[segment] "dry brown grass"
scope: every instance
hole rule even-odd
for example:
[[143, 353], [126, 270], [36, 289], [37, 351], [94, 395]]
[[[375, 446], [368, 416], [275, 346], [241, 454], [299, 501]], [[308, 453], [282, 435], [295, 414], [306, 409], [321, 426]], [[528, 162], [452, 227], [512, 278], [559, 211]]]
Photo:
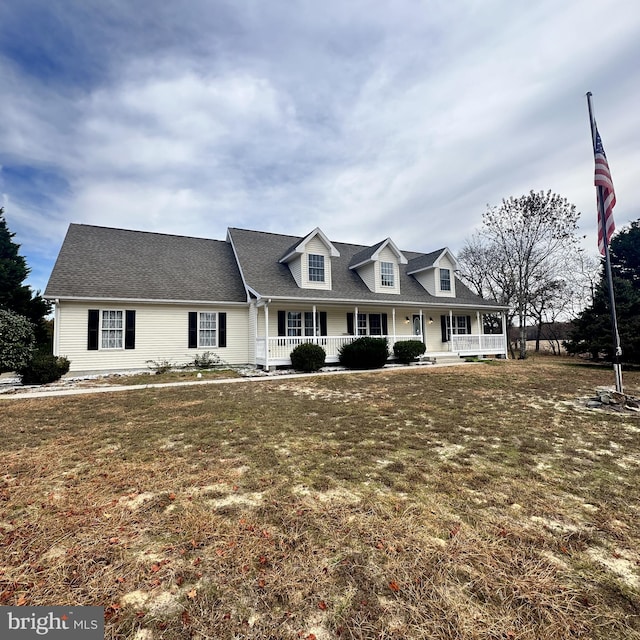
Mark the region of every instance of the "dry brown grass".
[[[569, 360], [541, 359], [442, 369], [415, 368], [366, 374], [330, 376], [41, 399], [0, 399], [3, 472], [0, 493], [0, 605], [104, 605], [107, 637], [139, 640], [191, 638], [286, 638], [527, 639], [640, 637], [640, 592], [639, 515], [640, 416], [586, 409], [581, 399], [612, 379], [610, 370], [572, 366]], [[625, 380], [630, 392], [640, 395], [640, 373], [628, 373]]]

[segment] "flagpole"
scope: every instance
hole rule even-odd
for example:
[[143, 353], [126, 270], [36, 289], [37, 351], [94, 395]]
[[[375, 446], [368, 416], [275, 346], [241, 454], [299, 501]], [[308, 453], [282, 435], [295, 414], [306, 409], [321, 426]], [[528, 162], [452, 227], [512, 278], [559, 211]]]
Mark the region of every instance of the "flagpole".
[[[609, 245], [607, 235], [607, 221], [605, 213], [603, 187], [599, 185], [596, 187], [598, 191], [598, 199], [599, 215], [604, 247], [605, 269], [609, 298], [609, 306], [614, 348], [613, 361], [613, 365], [615, 377], [616, 391], [623, 394], [621, 359], [622, 351], [618, 329], [612, 273], [610, 258]], [[591, 92], [586, 92], [588, 106], [593, 148], [595, 158], [596, 144], [596, 127], [591, 100], [592, 96]]]

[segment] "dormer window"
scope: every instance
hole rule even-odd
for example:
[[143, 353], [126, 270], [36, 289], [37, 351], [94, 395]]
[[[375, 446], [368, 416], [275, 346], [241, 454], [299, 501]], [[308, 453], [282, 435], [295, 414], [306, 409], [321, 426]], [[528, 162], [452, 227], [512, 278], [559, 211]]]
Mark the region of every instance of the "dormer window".
[[447, 292], [451, 291], [451, 274], [450, 269], [444, 268], [439, 268], [440, 280], [440, 290], [443, 291], [447, 291]]
[[381, 283], [382, 287], [395, 287], [394, 264], [391, 262], [380, 262]]
[[323, 255], [315, 254], [308, 254], [308, 260], [309, 282], [325, 282], [325, 259]]

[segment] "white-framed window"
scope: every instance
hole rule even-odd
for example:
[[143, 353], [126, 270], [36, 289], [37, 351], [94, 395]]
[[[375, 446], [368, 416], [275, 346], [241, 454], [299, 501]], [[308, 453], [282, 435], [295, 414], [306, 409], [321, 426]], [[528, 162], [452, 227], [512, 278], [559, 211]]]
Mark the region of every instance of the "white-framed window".
[[440, 282], [440, 291], [451, 291], [451, 274], [450, 269], [444, 268], [439, 268]]
[[[450, 341], [451, 335], [464, 335], [471, 334], [471, 316], [453, 316], [445, 315], [446, 339]], [[445, 337], [443, 333], [443, 341]]]
[[100, 345], [100, 349], [124, 349], [124, 311], [120, 310], [101, 310]]
[[377, 313], [366, 314], [358, 313], [357, 324], [357, 335], [362, 336], [379, 336], [384, 335], [383, 322], [383, 314]]
[[198, 347], [217, 347], [217, 312], [199, 312], [198, 337]]
[[308, 262], [309, 282], [325, 282], [325, 258], [323, 255], [315, 254], [308, 254]]
[[394, 264], [391, 262], [380, 262], [381, 280], [381, 285], [384, 287], [394, 287], [395, 283]]
[[227, 312], [221, 311], [188, 311], [188, 348], [192, 349], [201, 348], [219, 348], [227, 346]]
[[287, 314], [287, 336], [302, 336], [302, 312], [293, 312], [289, 311]]
[[367, 314], [363, 314], [359, 313], [357, 321], [357, 335], [363, 336], [368, 334]]
[[[305, 312], [304, 317], [304, 336], [314, 336], [314, 321], [313, 312]], [[321, 333], [321, 327], [320, 312], [316, 311], [315, 318], [315, 335], [320, 337]]]

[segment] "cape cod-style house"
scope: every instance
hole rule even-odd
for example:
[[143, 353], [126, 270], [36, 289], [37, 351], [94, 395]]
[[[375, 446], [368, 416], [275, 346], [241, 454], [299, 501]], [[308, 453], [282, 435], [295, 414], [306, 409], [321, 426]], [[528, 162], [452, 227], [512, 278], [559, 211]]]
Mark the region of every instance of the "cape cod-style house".
[[506, 355], [504, 306], [474, 295], [457, 277], [456, 257], [446, 248], [426, 254], [402, 250], [389, 238], [369, 247], [333, 241], [316, 227], [305, 238], [229, 227], [224, 241], [76, 224], [70, 225], [43, 297], [55, 303], [54, 354], [70, 358], [71, 372], [145, 369], [150, 361], [169, 361], [176, 365], [192, 362], [196, 354], [211, 352], [230, 365], [252, 365], [265, 368], [290, 365], [290, 353], [299, 342], [313, 341], [324, 347], [329, 363], [338, 361], [339, 347], [361, 335], [386, 336], [390, 349], [397, 340], [418, 339], [426, 344], [426, 356], [459, 355]]

